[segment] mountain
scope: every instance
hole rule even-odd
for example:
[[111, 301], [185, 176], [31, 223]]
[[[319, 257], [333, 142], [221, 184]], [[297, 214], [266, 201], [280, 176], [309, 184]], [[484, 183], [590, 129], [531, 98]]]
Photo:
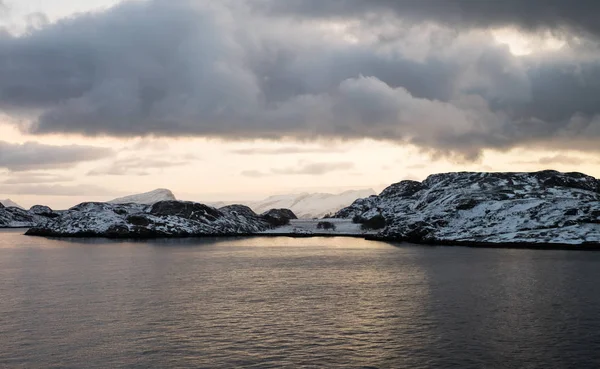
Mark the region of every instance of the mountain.
[[293, 194], [272, 196], [260, 201], [245, 203], [257, 213], [263, 213], [271, 209], [278, 208], [289, 209], [295, 213], [300, 218], [321, 218], [328, 214], [332, 214], [349, 205], [357, 199], [377, 194], [371, 189], [365, 190], [351, 190], [339, 194], [317, 193], [311, 193]]
[[380, 215], [384, 217], [387, 225], [379, 234], [379, 238], [397, 241], [407, 241], [417, 243], [480, 246], [498, 246], [565, 245], [600, 245], [600, 180], [580, 173], [563, 173], [548, 170], [530, 173], [477, 173], [469, 172], [434, 174], [422, 182], [402, 181], [387, 188], [378, 196], [357, 200], [350, 206], [339, 211], [335, 216], [341, 218], [352, 218], [358, 222], [369, 222]]
[[34, 206], [28, 211], [21, 208], [12, 206], [10, 207], [4, 207], [4, 205], [0, 204], [0, 228], [27, 228], [46, 224], [50, 220], [59, 216], [58, 213], [45, 206]]
[[129, 203], [150, 205], [156, 203], [160, 201], [172, 201], [176, 200], [175, 196], [170, 190], [166, 189], [156, 189], [156, 190], [140, 194], [137, 194], [119, 198], [107, 202], [113, 204], [127, 204]]
[[66, 237], [144, 238], [167, 237], [190, 237], [240, 235], [253, 234], [267, 230], [275, 226], [270, 219], [258, 215], [249, 208], [242, 205], [232, 205], [221, 209], [217, 209], [200, 203], [177, 201], [161, 201], [150, 205], [132, 203], [122, 204], [100, 203], [83, 203], [63, 212], [57, 217], [41, 225], [27, 231], [26, 235]]
[[0, 200], [0, 204], [4, 205], [4, 207], [14, 207], [22, 209], [24, 209], [24, 208], [16, 203], [9, 199], [4, 199], [6, 200]]

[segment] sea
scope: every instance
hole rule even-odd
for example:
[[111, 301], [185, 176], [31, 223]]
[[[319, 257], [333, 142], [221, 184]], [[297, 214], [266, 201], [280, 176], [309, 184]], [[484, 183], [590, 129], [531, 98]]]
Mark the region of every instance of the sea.
[[97, 239], [51, 239], [23, 236], [23, 230], [0, 230], [0, 368], [600, 368], [600, 252], [539, 250], [488, 249], [424, 246], [369, 241], [353, 238], [298, 238], [272, 237], [129, 241]]

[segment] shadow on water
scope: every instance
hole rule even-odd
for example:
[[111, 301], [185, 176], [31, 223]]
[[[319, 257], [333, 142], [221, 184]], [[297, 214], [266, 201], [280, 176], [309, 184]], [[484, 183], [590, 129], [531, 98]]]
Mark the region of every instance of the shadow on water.
[[[176, 238], [130, 239], [120, 239], [86, 237], [53, 237], [43, 238], [56, 242], [62, 242], [77, 245], [93, 245], [97, 246], [106, 245], [145, 245], [155, 247], [196, 247], [209, 246], [231, 242], [238, 242], [254, 238], [245, 236], [243, 237], [198, 237]], [[35, 238], [37, 236], [25, 236]]]

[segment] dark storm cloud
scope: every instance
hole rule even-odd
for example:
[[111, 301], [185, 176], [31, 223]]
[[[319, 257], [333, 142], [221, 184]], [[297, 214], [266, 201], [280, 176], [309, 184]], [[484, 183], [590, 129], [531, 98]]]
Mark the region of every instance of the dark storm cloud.
[[4, 168], [15, 172], [42, 169], [48, 169], [72, 167], [79, 163], [89, 161], [105, 158], [113, 154], [112, 150], [98, 147], [73, 145], [59, 146], [46, 145], [33, 142], [29, 142], [22, 144], [14, 144], [0, 141], [0, 168]]
[[366, 18], [374, 15], [392, 13], [401, 18], [414, 21], [430, 20], [465, 27], [517, 26], [527, 30], [552, 29], [563, 27], [596, 34], [600, 34], [600, 26], [597, 16], [600, 12], [600, 2], [592, 0], [426, 0], [266, 0], [255, 0], [259, 9], [297, 16], [321, 18], [337, 17], [341, 18], [352, 17]]
[[[469, 159], [477, 158], [483, 149], [506, 149], [527, 144], [597, 151], [600, 127], [600, 61], [596, 58], [579, 59], [577, 55], [540, 59], [516, 57], [489, 35], [463, 32], [447, 25], [454, 11], [466, 4], [458, 0], [440, 2], [342, 1], [221, 2], [152, 0], [127, 2], [103, 12], [78, 15], [54, 24], [44, 25], [21, 36], [0, 37], [0, 110], [18, 117], [41, 113], [27, 129], [32, 133], [80, 133], [85, 135], [140, 136], [198, 136], [228, 139], [373, 139], [412, 144], [437, 155], [451, 155]], [[395, 37], [387, 42], [357, 40], [346, 42], [327, 34], [313, 22], [298, 22], [280, 14], [347, 15], [363, 14], [367, 9], [375, 13], [389, 9], [414, 20], [413, 24], [401, 27], [392, 21], [358, 23], [357, 32], [362, 37], [388, 25], [395, 29]], [[462, 17], [466, 24], [518, 23], [530, 28], [575, 24], [575, 10], [565, 10], [559, 23], [547, 21], [564, 3], [551, 1], [539, 20], [521, 4], [524, 16], [508, 17], [510, 8], [496, 1], [473, 1]], [[446, 23], [432, 28], [418, 22], [426, 18]], [[256, 10], [270, 5], [272, 12], [262, 13]], [[499, 16], [497, 22], [481, 16], [487, 14]], [[582, 20], [580, 28], [591, 30]]]

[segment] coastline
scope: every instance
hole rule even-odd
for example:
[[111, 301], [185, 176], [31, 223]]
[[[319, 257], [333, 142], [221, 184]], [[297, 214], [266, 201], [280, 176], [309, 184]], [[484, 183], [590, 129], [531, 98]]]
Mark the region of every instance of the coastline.
[[[29, 233], [25, 231], [24, 236], [41, 237], [53, 239], [87, 239], [100, 238], [114, 240], [132, 240], [141, 241], [145, 240], [168, 239], [239, 238], [250, 238], [261, 237], [274, 238], [278, 237], [297, 238], [312, 238], [316, 237], [333, 238], [339, 237], [344, 238], [359, 238], [371, 241], [375, 241], [386, 242], [396, 244], [412, 244], [427, 247], [460, 247], [490, 249], [512, 249], [535, 250], [557, 250], [580, 251], [600, 251], [600, 243], [596, 242], [586, 242], [574, 244], [562, 243], [546, 243], [504, 242], [500, 243], [488, 242], [477, 242], [455, 241], [442, 240], [438, 241], [427, 241], [411, 240], [395, 237], [387, 237], [370, 234], [315, 233], [311, 234], [289, 233], [234, 233], [212, 234], [182, 235], [172, 235], [168, 236], [160, 235], [130, 235], [126, 236], [121, 234], [117, 235], [103, 235], [92, 233], [84, 233], [64, 235], [56, 234], [41, 234]], [[28, 229], [26, 228], [1, 228], [4, 229]]]

